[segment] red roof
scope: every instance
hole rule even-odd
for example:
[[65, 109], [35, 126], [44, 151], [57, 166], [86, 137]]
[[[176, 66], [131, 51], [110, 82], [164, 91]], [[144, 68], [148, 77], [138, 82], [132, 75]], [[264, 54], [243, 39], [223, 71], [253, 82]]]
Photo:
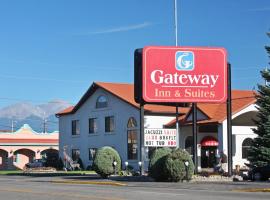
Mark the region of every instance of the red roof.
[[62, 115], [71, 113], [74, 108], [74, 106], [71, 106], [57, 113], [57, 115]]
[[[136, 103], [134, 99], [134, 85], [132, 84], [120, 83], [110, 83], [98, 82], [94, 82], [92, 85], [76, 105], [65, 109], [56, 114], [57, 116], [70, 114], [75, 113], [84, 102], [95, 92], [97, 88], [101, 88], [105, 90], [115, 96], [129, 104], [137, 108], [139, 108], [139, 104]], [[173, 114], [176, 112], [176, 108], [172, 106], [155, 105], [151, 104], [146, 104], [144, 108], [146, 112], [157, 113], [162, 113]], [[189, 110], [188, 108], [184, 108], [180, 107], [179, 112], [183, 114], [185, 113]]]
[[[134, 84], [118, 83], [114, 83], [94, 82], [88, 90], [76, 105], [65, 109], [56, 114], [58, 116], [71, 114], [75, 113], [86, 100], [99, 88], [103, 89], [127, 103], [139, 109], [139, 104], [136, 103], [134, 99]], [[198, 123], [220, 123], [226, 119], [226, 103], [220, 103], [222, 104], [214, 103], [197, 103], [197, 108], [209, 118], [205, 120], [198, 121]], [[232, 114], [236, 113], [248, 106], [256, 102], [255, 95], [257, 94], [253, 91], [243, 90], [232, 90]], [[148, 104], [144, 107], [146, 112], [155, 113], [175, 114], [176, 108], [172, 106], [154, 105], [152, 104]], [[178, 118], [182, 124], [189, 124], [191, 123], [186, 121], [187, 117], [191, 111], [191, 107], [184, 108], [180, 107], [180, 114], [184, 114]], [[175, 119], [166, 125], [169, 127], [175, 125]]]
[[[226, 103], [217, 104], [205, 103], [197, 103], [197, 107], [199, 111], [200, 111], [208, 117], [208, 119], [198, 121], [198, 124], [207, 123], [222, 123], [227, 117], [227, 110]], [[234, 114], [242, 110], [250, 105], [255, 103], [256, 101], [256, 92], [252, 91], [238, 90], [233, 90], [232, 93], [232, 114]], [[186, 120], [192, 110], [193, 109], [189, 108], [190, 109], [188, 113], [180, 118], [179, 119], [181, 122], [181, 124], [187, 125], [191, 124], [191, 122]], [[177, 120], [174, 120], [167, 124], [168, 127], [172, 126], [175, 126], [175, 121]]]

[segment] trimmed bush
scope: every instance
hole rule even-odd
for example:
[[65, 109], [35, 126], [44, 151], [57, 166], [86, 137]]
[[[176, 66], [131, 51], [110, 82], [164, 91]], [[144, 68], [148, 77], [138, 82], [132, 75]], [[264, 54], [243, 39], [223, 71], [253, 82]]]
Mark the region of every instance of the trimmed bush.
[[98, 150], [95, 156], [95, 158], [93, 162], [93, 168], [97, 174], [104, 178], [107, 178], [109, 175], [114, 174], [114, 169], [113, 162], [115, 161], [117, 162], [116, 169], [117, 172], [120, 172], [121, 168], [121, 160], [119, 155], [117, 151], [111, 147], [107, 146], [106, 146], [99, 149]]
[[[189, 153], [184, 150], [180, 149], [175, 149], [177, 150], [174, 150], [169, 154], [165, 157], [164, 162], [163, 169], [168, 181], [176, 182], [186, 180], [191, 180], [192, 176], [194, 172], [194, 165], [190, 155], [189, 154]], [[185, 166], [185, 162], [188, 162], [188, 166]]]
[[163, 167], [164, 169], [164, 162], [167, 155], [170, 154], [172, 150], [170, 148], [164, 147], [166, 148], [159, 148], [155, 150], [150, 158], [149, 167], [149, 176], [153, 178], [157, 181], [163, 181], [167, 180], [167, 176], [164, 172]]

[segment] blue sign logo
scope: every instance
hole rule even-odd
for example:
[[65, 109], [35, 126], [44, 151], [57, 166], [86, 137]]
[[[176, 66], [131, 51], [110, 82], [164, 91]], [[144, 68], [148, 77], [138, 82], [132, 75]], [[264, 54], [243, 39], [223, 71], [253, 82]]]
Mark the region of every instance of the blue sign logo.
[[176, 54], [176, 66], [175, 66], [177, 70], [180, 70], [189, 71], [193, 70], [195, 66], [194, 63], [194, 53], [190, 51], [177, 51]]

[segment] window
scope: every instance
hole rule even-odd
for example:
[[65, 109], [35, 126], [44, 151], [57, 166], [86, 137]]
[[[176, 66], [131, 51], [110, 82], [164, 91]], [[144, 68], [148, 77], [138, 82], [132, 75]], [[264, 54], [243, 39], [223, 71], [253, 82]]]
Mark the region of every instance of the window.
[[97, 148], [89, 148], [89, 160], [92, 161], [94, 160], [96, 154]]
[[79, 120], [72, 120], [72, 135], [79, 135], [80, 133]]
[[251, 138], [247, 138], [243, 141], [242, 146], [242, 157], [243, 159], [247, 159], [249, 155], [249, 150], [252, 144], [252, 140]]
[[89, 121], [89, 132], [90, 134], [95, 133], [97, 133], [97, 118], [90, 118]]
[[132, 118], [129, 118], [127, 126], [128, 130], [127, 129], [127, 134], [128, 142], [127, 140], [128, 146], [128, 160], [137, 160], [138, 154], [138, 149], [137, 132], [137, 123], [135, 119], [136, 118], [130, 117]]
[[107, 99], [104, 95], [102, 95], [98, 97], [96, 103], [96, 108], [104, 108], [108, 106]]
[[132, 118], [129, 118], [127, 126], [127, 128], [133, 128], [137, 127], [137, 122], [134, 117], [130, 117]]
[[188, 136], [185, 141], [185, 150], [191, 155], [193, 155], [193, 136]]
[[115, 127], [114, 124], [114, 116], [108, 116], [106, 117], [105, 118], [105, 132], [113, 132]]
[[78, 149], [72, 149], [72, 160], [74, 161], [78, 161], [78, 160], [80, 157], [80, 150]]

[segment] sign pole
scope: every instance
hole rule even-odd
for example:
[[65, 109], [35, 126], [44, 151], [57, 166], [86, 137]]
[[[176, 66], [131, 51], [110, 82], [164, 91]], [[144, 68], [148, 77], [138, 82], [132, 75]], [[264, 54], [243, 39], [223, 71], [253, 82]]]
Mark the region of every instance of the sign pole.
[[196, 175], [198, 171], [197, 152], [197, 103], [193, 103], [192, 106], [192, 119], [193, 123], [192, 127], [193, 135], [193, 159], [195, 169], [194, 172]]
[[180, 128], [179, 113], [179, 108], [177, 103], [176, 108], [176, 147], [179, 148], [180, 148]]
[[138, 163], [140, 166], [140, 174], [143, 175], [144, 173], [144, 156], [145, 158], [144, 151], [144, 105], [142, 102], [140, 105], [140, 153], [139, 162], [141, 162], [140, 164]]
[[230, 63], [228, 63], [227, 68], [228, 88], [227, 91], [228, 91], [227, 98], [227, 140], [228, 158], [228, 176], [231, 177], [232, 175], [232, 168], [233, 164], [232, 157], [232, 107], [231, 90], [231, 67]]

